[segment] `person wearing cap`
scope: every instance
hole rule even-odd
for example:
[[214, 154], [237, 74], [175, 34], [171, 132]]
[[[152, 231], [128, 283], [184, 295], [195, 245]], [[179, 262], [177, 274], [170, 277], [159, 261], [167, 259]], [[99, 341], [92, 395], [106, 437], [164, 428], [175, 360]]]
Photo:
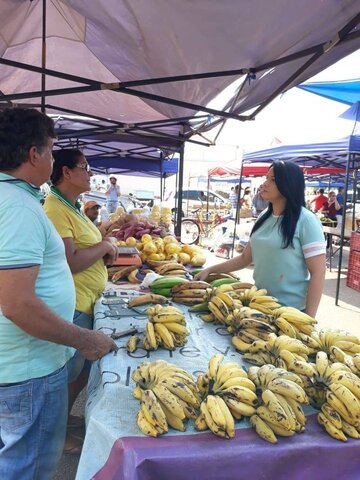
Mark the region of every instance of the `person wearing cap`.
[[95, 201], [87, 201], [84, 205], [83, 209], [86, 216], [95, 224], [99, 214], [99, 211], [101, 207], [101, 205]]
[[[73, 322], [84, 329], [93, 329], [93, 311], [95, 303], [101, 295], [106, 285], [107, 279], [106, 262], [112, 263], [117, 256], [117, 249], [110, 239], [102, 238], [102, 234], [89, 218], [81, 211], [78, 199], [80, 194], [89, 190], [92, 173], [85, 157], [79, 149], [62, 149], [54, 152], [54, 159], [53, 170], [50, 178], [52, 183], [51, 190], [44, 203], [44, 209], [63, 241], [67, 260], [73, 277], [76, 293], [76, 304]], [[68, 364], [68, 387], [69, 413], [78, 395], [87, 383], [90, 366], [81, 353], [78, 350]], [[81, 444], [75, 434], [70, 433], [82, 423], [82, 418], [69, 415], [68, 424], [68, 434], [66, 439], [65, 448], [66, 453], [78, 454], [81, 448]]]
[[118, 184], [117, 186], [117, 181], [116, 177], [112, 176], [108, 179], [110, 180], [110, 185], [108, 185], [108, 189], [105, 193], [107, 201], [106, 204], [107, 209], [109, 213], [114, 213], [116, 210], [118, 206], [118, 199], [120, 196], [120, 188]]

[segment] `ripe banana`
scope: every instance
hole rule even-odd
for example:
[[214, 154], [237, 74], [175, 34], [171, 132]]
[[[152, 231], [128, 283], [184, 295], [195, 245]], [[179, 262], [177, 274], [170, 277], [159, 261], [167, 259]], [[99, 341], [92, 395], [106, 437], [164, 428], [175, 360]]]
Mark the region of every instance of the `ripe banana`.
[[160, 435], [160, 432], [149, 422], [147, 420], [144, 415], [143, 410], [142, 412], [141, 408], [137, 414], [137, 424], [139, 428], [145, 435], [149, 436], [156, 437]]
[[345, 435], [342, 430], [339, 429], [330, 421], [328, 419], [321, 411], [318, 415], [318, 420], [319, 424], [323, 426], [328, 433], [329, 435], [338, 440], [346, 442], [347, 440], [346, 436]]
[[152, 349], [156, 350], [158, 348], [158, 344], [155, 335], [154, 325], [150, 322], [147, 322], [146, 327], [146, 338], [150, 346], [150, 349]]
[[216, 354], [211, 357], [209, 361], [208, 368], [209, 377], [214, 381], [216, 381], [216, 377], [217, 375], [218, 369], [224, 358], [224, 355], [220, 354]]
[[138, 336], [134, 335], [130, 337], [126, 345], [127, 351], [131, 353], [136, 351], [138, 342], [140, 341], [140, 338]]
[[169, 350], [173, 350], [175, 349], [174, 340], [172, 336], [166, 326], [162, 323], [154, 323], [156, 324], [152, 324], [156, 332], [157, 333], [158, 333], [165, 348]]
[[300, 403], [308, 404], [308, 399], [306, 394], [302, 388], [293, 381], [282, 378], [272, 378], [268, 384], [268, 388], [274, 393], [278, 393], [286, 397], [292, 398]]
[[152, 389], [157, 398], [161, 401], [170, 412], [182, 420], [184, 420], [186, 416], [184, 412], [183, 408], [179, 401], [177, 397], [172, 393], [163, 385], [157, 383]]
[[149, 303], [160, 304], [164, 304], [168, 302], [167, 298], [163, 296], [154, 294], [146, 294], [144, 295], [139, 295], [139, 296], [132, 299], [128, 302], [128, 307], [131, 308], [141, 305]]
[[277, 443], [277, 439], [273, 431], [264, 420], [263, 420], [257, 415], [252, 415], [250, 418], [250, 422], [253, 427], [255, 428], [256, 432], [260, 437], [269, 442], [274, 444]]
[[262, 392], [262, 399], [264, 404], [275, 418], [277, 423], [281, 424], [285, 429], [292, 430], [291, 425], [286, 413], [282, 405], [279, 401], [275, 394], [268, 389], [267, 389]]
[[172, 378], [166, 378], [161, 382], [167, 389], [186, 403], [194, 407], [199, 407], [199, 402], [197, 398], [194, 394], [192, 390], [184, 383], [180, 381], [173, 380]]
[[142, 395], [141, 404], [141, 408], [146, 419], [150, 423], [155, 427], [160, 427], [163, 432], [168, 432], [168, 427], [166, 417], [157, 399], [152, 390], [147, 389], [143, 391]]

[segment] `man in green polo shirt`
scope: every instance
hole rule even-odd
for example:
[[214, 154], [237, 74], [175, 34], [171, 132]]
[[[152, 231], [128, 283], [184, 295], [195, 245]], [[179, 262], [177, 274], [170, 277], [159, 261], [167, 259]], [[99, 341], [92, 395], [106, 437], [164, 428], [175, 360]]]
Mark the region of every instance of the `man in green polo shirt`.
[[83, 329], [72, 324], [75, 305], [75, 292], [71, 273], [66, 260], [63, 242], [41, 208], [40, 186], [49, 179], [53, 165], [52, 150], [55, 133], [52, 119], [32, 109], [16, 109], [0, 111], [0, 338], [0, 478], [8, 480], [49, 479], [61, 455], [65, 436], [67, 416], [67, 373], [66, 364], [77, 348], [88, 360], [96, 360], [116, 348], [116, 344], [107, 336], [100, 332]]

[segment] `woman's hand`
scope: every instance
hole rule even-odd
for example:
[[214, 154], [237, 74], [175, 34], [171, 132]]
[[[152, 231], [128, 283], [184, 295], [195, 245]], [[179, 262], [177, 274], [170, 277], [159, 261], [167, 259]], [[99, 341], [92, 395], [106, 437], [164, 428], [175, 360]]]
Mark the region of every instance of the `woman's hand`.
[[205, 269], [198, 273], [194, 276], [194, 280], [199, 281], [206, 281], [206, 279], [212, 271], [210, 267], [206, 269]]
[[107, 252], [103, 258], [105, 266], [106, 265], [112, 265], [116, 260], [118, 256], [118, 249], [116, 243], [115, 244], [112, 238], [113, 237], [107, 237], [103, 239], [102, 243], [104, 243], [107, 247]]

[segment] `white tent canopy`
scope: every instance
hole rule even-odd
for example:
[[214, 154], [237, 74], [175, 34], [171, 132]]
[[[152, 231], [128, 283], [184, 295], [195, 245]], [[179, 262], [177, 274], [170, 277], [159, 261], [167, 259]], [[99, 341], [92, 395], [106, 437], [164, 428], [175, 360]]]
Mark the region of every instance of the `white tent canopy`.
[[[66, 109], [123, 123], [125, 130], [140, 122], [157, 122], [182, 117], [192, 117], [235, 80], [246, 79], [238, 91], [233, 92], [231, 115], [237, 115], [270, 100], [276, 94], [307, 79], [336, 61], [359, 48], [359, 0], [329, 0], [325, 2], [276, 0], [269, 2], [262, 0], [185, 0], [181, 2], [174, 0], [0, 0], [0, 53], [1, 57], [0, 86], [4, 101], [39, 104], [42, 89], [46, 89], [47, 112], [58, 113]], [[188, 138], [192, 133], [191, 123], [185, 121], [156, 129], [175, 135], [184, 132]], [[23, 69], [10, 61], [48, 68], [45, 82], [41, 87], [41, 73]], [[202, 121], [196, 121], [196, 127], [209, 128], [219, 120], [220, 116], [215, 115]], [[208, 73], [202, 78], [168, 81], [168, 77]], [[165, 82], [148, 84], [148, 79], [165, 79]], [[49, 71], [81, 77], [82, 81]], [[46, 40], [46, 49], [42, 62], [42, 47]], [[284, 63], [281, 59], [292, 55], [292, 60]], [[210, 72], [220, 72], [218, 76], [210, 76]], [[139, 80], [139, 84], [123, 84]], [[155, 135], [154, 131], [147, 131], [147, 135]]]

